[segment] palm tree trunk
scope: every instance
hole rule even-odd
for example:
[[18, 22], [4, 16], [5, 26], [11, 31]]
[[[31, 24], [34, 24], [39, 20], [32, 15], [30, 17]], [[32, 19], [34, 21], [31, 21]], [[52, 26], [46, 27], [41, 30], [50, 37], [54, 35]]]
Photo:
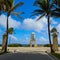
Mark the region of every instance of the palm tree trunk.
[[50, 15], [48, 15], [48, 21], [47, 19], [48, 23], [48, 33], [49, 41], [50, 45], [51, 53], [53, 52], [51, 40], [50, 29]]
[[8, 21], [9, 15], [7, 15], [7, 20], [6, 25], [7, 23], [6, 31], [7, 37], [5, 49], [5, 52], [7, 52], [7, 48], [8, 40]]

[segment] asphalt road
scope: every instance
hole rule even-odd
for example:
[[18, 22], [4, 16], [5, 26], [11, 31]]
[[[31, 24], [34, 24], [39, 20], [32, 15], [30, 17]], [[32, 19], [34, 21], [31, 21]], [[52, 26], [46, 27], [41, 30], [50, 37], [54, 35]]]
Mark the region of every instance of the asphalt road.
[[46, 54], [41, 52], [42, 53], [12, 53], [1, 55], [0, 56], [0, 60], [54, 60], [54, 59], [50, 57], [50, 56]]

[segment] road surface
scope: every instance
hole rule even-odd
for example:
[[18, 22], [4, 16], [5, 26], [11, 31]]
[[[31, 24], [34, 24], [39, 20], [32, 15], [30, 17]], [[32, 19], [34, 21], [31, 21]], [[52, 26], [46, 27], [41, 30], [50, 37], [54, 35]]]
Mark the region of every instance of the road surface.
[[54, 60], [54, 59], [44, 52], [37, 53], [35, 52], [31, 53], [33, 52], [28, 53], [24, 52], [26, 53], [17, 52], [19, 53], [10, 53], [2, 55], [0, 55], [0, 60]]

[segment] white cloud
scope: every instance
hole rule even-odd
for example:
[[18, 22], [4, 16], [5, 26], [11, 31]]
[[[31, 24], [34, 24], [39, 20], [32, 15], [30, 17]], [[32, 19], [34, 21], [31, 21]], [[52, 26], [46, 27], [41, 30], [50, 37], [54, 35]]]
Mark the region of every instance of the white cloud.
[[46, 38], [42, 37], [41, 36], [39, 40], [41, 44], [48, 44], [49, 42]]
[[30, 43], [30, 39], [28, 35], [25, 35], [23, 40], [22, 38], [22, 43], [27, 44], [25, 43], [29, 44]]
[[42, 37], [40, 37], [40, 41], [42, 41], [46, 42], [48, 40], [46, 38]]
[[[9, 27], [18, 28], [22, 25], [21, 24], [20, 22], [15, 20], [11, 18], [11, 15], [9, 18]], [[0, 25], [6, 28], [6, 24], [7, 16], [6, 16], [2, 14], [0, 17]]]
[[1, 32], [2, 32], [1, 28], [0, 31]]
[[10, 16], [9, 19], [9, 27], [20, 28], [21, 24], [19, 21], [13, 20]]
[[50, 23], [53, 24], [57, 24], [59, 23], [52, 18], [50, 18]]
[[[48, 26], [47, 28], [47, 18], [45, 16], [38, 21], [36, 21], [39, 17], [40, 16], [36, 16], [34, 19], [30, 18], [28, 18], [24, 19], [22, 26], [23, 29], [29, 30], [33, 30], [37, 32], [41, 32], [43, 30], [47, 30]], [[51, 25], [52, 24], [57, 24], [57, 22], [52, 18], [50, 18]], [[52, 29], [52, 26], [51, 27]]]
[[15, 41], [19, 40], [16, 38], [18, 37], [12, 36], [14, 35], [9, 35], [9, 39], [10, 38]]
[[56, 27], [59, 33], [58, 36], [58, 42], [60, 45], [60, 24], [58, 24], [57, 27]]
[[57, 29], [59, 33], [60, 31], [60, 24], [58, 24]]
[[60, 44], [60, 36], [58, 36], [58, 44]]
[[53, 23], [51, 24], [57, 24], [59, 23], [54, 20], [50, 21]]
[[[38, 21], [36, 21], [38, 17], [39, 19], [39, 16], [36, 16], [33, 20], [32, 18], [28, 18], [24, 19], [23, 23], [21, 24], [22, 23], [18, 21], [11, 18], [11, 15], [9, 18], [9, 27], [17, 28], [21, 28], [20, 27], [26, 30], [33, 30], [37, 32], [41, 32], [43, 30], [47, 30], [47, 18], [45, 16]], [[6, 23], [7, 17], [6, 16], [2, 14], [0, 17], [0, 25], [6, 28]], [[50, 23], [55, 24], [57, 24], [57, 22], [52, 20], [54, 19], [53, 18], [49, 19], [53, 22]]]
[[50, 25], [50, 30], [53, 30], [51, 29], [55, 26]]
[[0, 44], [2, 44], [2, 39], [0, 39]]
[[34, 19], [30, 18], [24, 19], [22, 26], [23, 26], [23, 29], [29, 30], [33, 30], [39, 32], [42, 30], [44, 30], [42, 29], [46, 26], [47, 22], [47, 19], [44, 17], [38, 21], [35, 20], [39, 17], [37, 17]]

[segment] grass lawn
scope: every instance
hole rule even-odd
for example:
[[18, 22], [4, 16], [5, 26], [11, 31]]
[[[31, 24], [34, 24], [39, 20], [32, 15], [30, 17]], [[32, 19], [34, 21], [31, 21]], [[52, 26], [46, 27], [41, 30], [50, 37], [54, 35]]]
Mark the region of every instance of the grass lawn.
[[60, 58], [60, 54], [54, 53], [51, 54], [55, 56], [58, 58], [59, 60]]

